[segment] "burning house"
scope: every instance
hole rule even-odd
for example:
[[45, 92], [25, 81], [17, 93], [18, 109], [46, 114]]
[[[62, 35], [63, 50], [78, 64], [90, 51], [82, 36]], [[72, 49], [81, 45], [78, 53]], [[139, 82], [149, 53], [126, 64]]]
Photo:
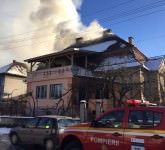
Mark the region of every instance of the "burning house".
[[[164, 72], [165, 72], [163, 68], [164, 64], [164, 58], [160, 58], [152, 60], [148, 58], [133, 45], [133, 38], [129, 38], [129, 42], [126, 41], [114, 34], [113, 34], [111, 30], [106, 30], [101, 37], [91, 40], [84, 41], [83, 38], [77, 38], [74, 44], [63, 50], [49, 54], [24, 60], [30, 64], [30, 72], [28, 72], [27, 81], [27, 91], [32, 94], [28, 99], [30, 105], [38, 114], [45, 113], [67, 114], [74, 116], [78, 115], [79, 111], [79, 105], [81, 100], [87, 100], [87, 106], [93, 111], [95, 107], [95, 100], [100, 98], [103, 102], [102, 105], [104, 112], [111, 107], [121, 104], [125, 98], [147, 99], [151, 95], [146, 91], [147, 85], [152, 84], [149, 80], [148, 76], [154, 76], [151, 74], [157, 74], [160, 68]], [[159, 78], [155, 75], [155, 82], [159, 87], [151, 88], [150, 92], [156, 88], [156, 93], [158, 90], [158, 94], [155, 94], [155, 100], [164, 101], [163, 93], [160, 92]], [[161, 76], [161, 82], [165, 79]], [[150, 64], [155, 64], [155, 68], [154, 66]]]

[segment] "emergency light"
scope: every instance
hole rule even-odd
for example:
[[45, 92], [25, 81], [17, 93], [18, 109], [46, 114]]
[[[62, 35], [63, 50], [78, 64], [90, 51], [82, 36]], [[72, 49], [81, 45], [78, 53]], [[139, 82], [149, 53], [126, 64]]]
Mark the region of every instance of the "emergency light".
[[142, 103], [141, 100], [128, 99], [127, 101], [126, 99], [126, 104], [133, 105], [138, 105]]
[[148, 106], [146, 105], [155, 106], [158, 104], [151, 103], [148, 101], [139, 100], [133, 99], [128, 99], [127, 101], [126, 99], [126, 104], [135, 106], [138, 105], [145, 105]]

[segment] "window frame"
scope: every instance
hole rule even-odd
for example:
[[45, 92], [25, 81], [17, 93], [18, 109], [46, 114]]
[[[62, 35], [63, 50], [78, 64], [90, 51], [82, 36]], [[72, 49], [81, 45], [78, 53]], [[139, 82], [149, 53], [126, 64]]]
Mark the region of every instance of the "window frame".
[[47, 98], [47, 87], [49, 86], [45, 85], [38, 85], [40, 86], [36, 86], [36, 99], [43, 99]]
[[44, 117], [39, 117], [39, 120], [37, 124], [36, 128], [43, 129], [51, 129], [53, 126], [53, 122], [52, 118]]
[[[121, 110], [117, 110], [111, 111], [102, 116], [98, 119], [94, 121], [94, 127], [105, 128], [121, 128], [119, 129], [123, 128], [124, 116], [125, 118], [126, 111], [123, 109], [119, 109]], [[115, 121], [114, 119], [113, 122], [111, 121], [112, 119], [107, 120], [105, 119], [101, 122], [100, 120], [104, 118], [110, 114], [117, 113], [115, 114], [119, 114], [119, 112], [123, 113], [121, 114], [122, 116], [121, 121], [118, 121], [116, 122], [117, 117], [116, 119], [115, 117]]]
[[25, 126], [24, 124], [25, 128], [36, 128], [37, 125], [39, 121], [39, 118], [37, 116], [36, 118], [32, 118], [26, 122]]
[[62, 83], [58, 83], [60, 84], [50, 84], [49, 87], [49, 98], [52, 99], [57, 99], [61, 97], [62, 97], [63, 87]]
[[[131, 109], [132, 110], [128, 110], [128, 116], [126, 128], [129, 129], [141, 129], [139, 130], [146, 129], [150, 129], [159, 127], [160, 123], [161, 124], [163, 117], [163, 112], [161, 111], [152, 110], [138, 109], [135, 110]], [[133, 116], [134, 115], [136, 115], [134, 114], [138, 115], [138, 114], [140, 111], [142, 116], [139, 117], [142, 119], [140, 123], [140, 121], [134, 122], [129, 121], [131, 120], [131, 112], [134, 112]], [[158, 114], [160, 115], [160, 118], [159, 123], [155, 123], [155, 115]], [[152, 119], [154, 119], [150, 121], [152, 121], [150, 124], [149, 119], [149, 113], [152, 113]], [[134, 119], [137, 118], [138, 120], [137, 115], [136, 117], [133, 117]], [[143, 119], [145, 118], [148, 120]]]

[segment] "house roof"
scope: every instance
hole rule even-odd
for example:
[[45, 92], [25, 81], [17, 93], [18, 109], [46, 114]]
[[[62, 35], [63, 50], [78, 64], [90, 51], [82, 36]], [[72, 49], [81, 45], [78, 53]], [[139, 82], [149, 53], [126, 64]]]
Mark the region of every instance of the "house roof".
[[164, 57], [157, 57], [148, 59], [147, 61], [142, 64], [135, 59], [135, 58], [130, 55], [127, 55], [122, 57], [118, 56], [117, 56], [105, 59], [104, 60], [95, 70], [96, 71], [101, 71], [114, 70], [124, 68], [139, 67], [137, 66], [142, 67], [150, 71], [158, 71], [161, 66], [162, 63], [164, 59]]
[[68, 48], [67, 51], [65, 50], [60, 51], [49, 54], [36, 57], [24, 60], [24, 61], [29, 63], [32, 62], [41, 62], [46, 59], [55, 57], [64, 56], [67, 54], [88, 54], [93, 53], [93, 51], [83, 50], [79, 51], [81, 50], [78, 48]]
[[147, 70], [154, 71], [160, 70], [159, 69], [164, 59], [163, 57], [160, 57], [156, 58], [152, 58], [145, 62], [144, 61], [144, 66]]
[[19, 62], [13, 61], [14, 62], [0, 68], [0, 74], [10, 74], [15, 75], [22, 76], [26, 77], [27, 75], [27, 66], [24, 64]]
[[142, 64], [136, 60], [132, 55], [126, 55], [124, 56], [116, 56], [108, 58], [108, 57], [104, 59], [100, 65], [94, 70], [97, 71], [101, 71], [105, 70], [103, 71], [114, 70], [124, 68], [128, 68], [140, 66]]
[[11, 68], [12, 64], [9, 64], [0, 68], [0, 74], [5, 73]]
[[125, 46], [130, 46], [131, 44], [122, 39], [116, 35], [114, 34], [111, 34], [107, 35], [103, 35], [102, 37], [95, 39], [86, 41], [78, 42], [77, 42], [65, 49], [61, 51], [60, 51], [45, 55], [32, 58], [24, 60], [26, 61], [24, 62], [29, 62], [27, 63], [38, 61], [38, 62], [48, 58], [54, 57], [63, 56], [67, 54], [73, 53], [82, 54], [98, 53], [106, 51], [106, 50], [112, 46], [117, 44], [117, 42], [120, 46], [120, 48], [127, 47]]
[[[80, 48], [80, 50], [87, 50], [99, 52], [102, 52], [106, 50], [111, 46], [114, 44], [118, 43], [117, 42], [116, 40], [111, 40], [113, 41], [107, 41], [100, 43], [98, 43], [91, 45]], [[124, 43], [123, 46], [126, 46]]]
[[[72, 45], [65, 49], [64, 50], [45, 55], [24, 60], [29, 63], [32, 62], [41, 62], [49, 58], [64, 56], [68, 54], [73, 54], [76, 56], [87, 55], [94, 54], [99, 55], [103, 53], [105, 54], [105, 56], [107, 55], [107, 58], [105, 57], [102, 59], [102, 63], [96, 69], [96, 70], [105, 69], [110, 69], [114, 68], [115, 69], [123, 67], [134, 67], [141, 66], [148, 70], [158, 70], [161, 64], [162, 60], [163, 59], [149, 59], [139, 50], [135, 46], [124, 40], [112, 33], [108, 34], [103, 34], [103, 36], [99, 38], [91, 40], [85, 41], [84, 42], [82, 38], [80, 38]], [[108, 59], [109, 56], [110, 59]]]
[[[104, 34], [99, 38], [86, 41], [77, 42], [70, 46], [69, 48], [79, 48], [81, 50], [86, 50], [98, 52], [103, 52], [113, 45], [117, 44], [118, 43], [120, 44], [120, 48], [128, 46], [132, 45], [131, 44], [117, 36], [117, 35], [110, 33], [112, 34]], [[67, 52], [67, 49], [66, 50]]]

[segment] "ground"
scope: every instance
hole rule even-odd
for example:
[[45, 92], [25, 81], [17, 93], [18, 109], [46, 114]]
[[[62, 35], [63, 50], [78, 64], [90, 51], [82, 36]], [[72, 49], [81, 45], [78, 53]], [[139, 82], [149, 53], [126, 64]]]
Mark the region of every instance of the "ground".
[[43, 148], [35, 146], [18, 146], [16, 147], [12, 146], [9, 140], [8, 134], [10, 130], [9, 128], [0, 128], [0, 142], [1, 140], [0, 145], [0, 150], [42, 150]]
[[[7, 134], [0, 134], [0, 142], [1, 140], [0, 145], [0, 149], [5, 150], [18, 150], [11, 145]], [[20, 148], [20, 150], [21, 150], [21, 149]]]

